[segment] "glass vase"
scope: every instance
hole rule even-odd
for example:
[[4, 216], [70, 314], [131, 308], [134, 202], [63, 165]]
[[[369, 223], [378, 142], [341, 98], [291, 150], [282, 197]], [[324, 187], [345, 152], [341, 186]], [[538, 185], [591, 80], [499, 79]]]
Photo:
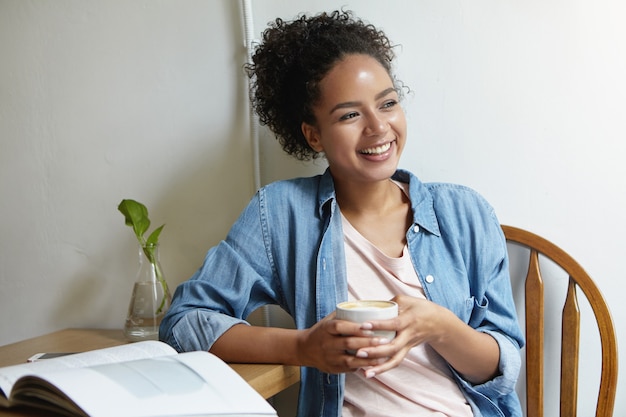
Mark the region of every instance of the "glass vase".
[[124, 335], [129, 341], [158, 340], [159, 326], [164, 315], [171, 303], [171, 295], [161, 268], [159, 257], [159, 245], [139, 245], [139, 267], [132, 292], [124, 328]]

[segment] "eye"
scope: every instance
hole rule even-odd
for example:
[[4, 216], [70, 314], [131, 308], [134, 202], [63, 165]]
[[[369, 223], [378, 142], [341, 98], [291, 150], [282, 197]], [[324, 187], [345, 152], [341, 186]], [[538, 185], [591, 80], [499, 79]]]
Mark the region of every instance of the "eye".
[[340, 117], [340, 120], [348, 120], [358, 116], [358, 113], [356, 112], [350, 112]]
[[386, 100], [381, 107], [383, 109], [388, 109], [392, 108], [398, 104], [398, 101], [396, 100]]

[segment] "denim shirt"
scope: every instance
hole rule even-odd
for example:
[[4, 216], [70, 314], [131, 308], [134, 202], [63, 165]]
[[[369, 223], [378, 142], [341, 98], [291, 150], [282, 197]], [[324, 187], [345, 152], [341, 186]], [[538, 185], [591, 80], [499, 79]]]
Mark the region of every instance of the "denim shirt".
[[[276, 182], [261, 188], [242, 213], [224, 240], [208, 251], [204, 263], [191, 279], [177, 286], [171, 306], [160, 326], [160, 338], [178, 351], [209, 350], [215, 340], [236, 323], [244, 323], [247, 316], [262, 305], [278, 304], [292, 316], [298, 329], [307, 329], [335, 310], [336, 303], [347, 300], [347, 283], [343, 233], [332, 177], [328, 170], [322, 175]], [[447, 308], [472, 327], [493, 336], [500, 347], [499, 375], [480, 385], [470, 383], [452, 369], [453, 374], [476, 416], [522, 416], [515, 388], [521, 362], [519, 351], [523, 342], [512, 297], [505, 239], [491, 206], [475, 192], [463, 186], [437, 183], [424, 184], [407, 171], [398, 170], [393, 178], [398, 181], [408, 183], [414, 221], [406, 235], [410, 256], [427, 298]], [[298, 416], [337, 417], [342, 413], [344, 374], [326, 374], [314, 368], [302, 367]]]

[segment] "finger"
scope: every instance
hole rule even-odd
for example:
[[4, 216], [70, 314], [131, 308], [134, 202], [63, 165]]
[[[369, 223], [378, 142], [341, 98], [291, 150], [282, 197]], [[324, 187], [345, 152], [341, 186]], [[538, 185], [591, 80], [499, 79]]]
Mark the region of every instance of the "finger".
[[348, 346], [354, 353], [356, 357], [363, 358], [377, 359], [380, 358], [387, 358], [395, 354], [396, 350], [392, 347], [386, 347], [392, 342], [386, 338], [371, 337], [366, 339], [351, 340]]
[[388, 359], [386, 358], [377, 358], [373, 359], [367, 358], [365, 359], [356, 357], [355, 355], [345, 352], [338, 354], [331, 358], [327, 358], [327, 365], [325, 371], [332, 373], [338, 373], [355, 372], [362, 368], [370, 368], [381, 364]]
[[398, 330], [402, 322], [397, 316], [395, 318], [383, 320], [373, 320], [366, 322], [362, 323], [361, 326], [363, 329], [376, 330], [394, 330], [392, 331]]
[[363, 367], [364, 376], [369, 379], [374, 377], [385, 372], [398, 366], [398, 363], [394, 362], [392, 358], [386, 360], [379, 360], [378, 363], [368, 367]]
[[377, 364], [375, 364], [365, 369], [364, 370], [364, 376], [367, 378], [372, 378], [380, 374], [396, 367], [401, 363], [404, 354], [400, 353], [388, 358], [387, 360], [381, 361]]
[[352, 372], [358, 371], [358, 370], [366, 368], [368, 369], [382, 364], [389, 360], [389, 358], [378, 358], [372, 359], [368, 358], [366, 359], [359, 358], [353, 355], [349, 355], [349, 358], [346, 359], [346, 367]]
[[375, 334], [371, 331], [371, 326], [361, 323], [356, 323], [348, 321], [342, 320], [333, 320], [333, 329], [332, 333], [336, 335], [351, 336], [370, 337]]

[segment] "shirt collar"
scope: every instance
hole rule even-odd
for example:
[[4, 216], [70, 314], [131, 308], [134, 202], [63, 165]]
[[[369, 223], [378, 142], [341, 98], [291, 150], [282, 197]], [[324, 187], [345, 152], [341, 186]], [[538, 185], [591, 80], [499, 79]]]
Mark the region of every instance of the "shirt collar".
[[[400, 169], [393, 174], [392, 179], [409, 184], [409, 190], [413, 214], [413, 222], [434, 235], [440, 236], [440, 231], [436, 215], [434, 208], [433, 199], [427, 187], [414, 175], [408, 171]], [[320, 217], [324, 217], [325, 208], [327, 204], [332, 202], [336, 199], [333, 179], [328, 167], [321, 177], [318, 190], [318, 210]], [[334, 203], [331, 207], [331, 212], [334, 207]]]
[[[324, 216], [324, 212], [326, 205], [335, 199], [335, 195], [334, 182], [329, 168], [326, 169], [322, 176], [319, 183], [318, 194], [318, 212], [321, 218], [325, 217]], [[335, 205], [331, 205], [331, 211], [333, 206]]]
[[434, 235], [441, 236], [436, 214], [434, 208], [434, 204], [432, 196], [428, 188], [414, 175], [408, 171], [400, 169], [392, 176], [392, 179], [409, 184], [409, 191], [413, 213], [413, 222]]

